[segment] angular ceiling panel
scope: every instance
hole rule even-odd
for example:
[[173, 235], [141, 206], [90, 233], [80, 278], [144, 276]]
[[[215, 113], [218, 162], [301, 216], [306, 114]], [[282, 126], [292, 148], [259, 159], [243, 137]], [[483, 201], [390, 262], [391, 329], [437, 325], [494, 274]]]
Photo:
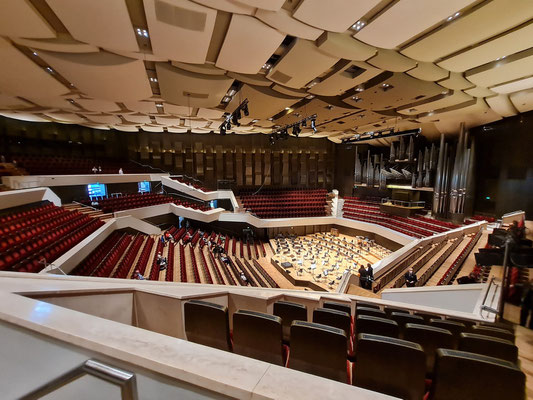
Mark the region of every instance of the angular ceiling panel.
[[0, 109], [4, 110], [15, 109], [19, 109], [30, 108], [34, 107], [34, 105], [22, 99], [12, 96], [5, 94], [0, 93]]
[[235, 3], [242, 4], [252, 7], [254, 7], [266, 10], [274, 11], [278, 11], [282, 7], [286, 0], [233, 0]]
[[520, 28], [467, 50], [459, 54], [439, 62], [439, 66], [455, 72], [462, 72], [473, 68], [496, 60], [527, 49], [533, 46], [533, 21]]
[[434, 25], [442, 21], [459, 10], [474, 2], [474, 0], [453, 0], [439, 1], [417, 0], [410, 0], [406, 1], [398, 1], [391, 7], [374, 19], [354, 36], [358, 39], [366, 43], [379, 47], [389, 49], [393, 49]]
[[418, 102], [398, 109], [397, 111], [401, 114], [416, 116], [418, 114], [432, 112], [435, 110], [440, 110], [449, 108], [472, 101], [474, 98], [460, 91], [452, 91], [451, 93], [443, 94], [427, 100], [427, 101]]
[[424, 99], [432, 98], [442, 93], [442, 88], [438, 85], [432, 82], [422, 81], [401, 73], [395, 73], [394, 75], [383, 82], [379, 83], [372, 87], [365, 87], [365, 90], [357, 95], [360, 100], [356, 106], [366, 109], [375, 110], [381, 110], [397, 108], [409, 103], [420, 102]]
[[2, 111], [4, 112], [0, 112], [0, 115], [5, 117], [19, 120], [23, 121], [34, 122], [50, 122], [50, 120], [42, 117], [38, 115], [30, 114], [32, 113], [14, 112], [8, 112]]
[[442, 86], [449, 89], [458, 90], [462, 90], [470, 88], [474, 86], [470, 81], [464, 78], [462, 74], [451, 72], [448, 78], [439, 81], [438, 83]]
[[120, 107], [116, 103], [103, 100], [92, 99], [88, 99], [82, 98], [84, 99], [76, 99], [76, 102], [80, 105], [85, 109], [89, 111], [102, 112], [112, 112], [119, 111]]
[[123, 115], [124, 120], [134, 124], [149, 124], [152, 122], [149, 116], [140, 114], [131, 114], [127, 115]]
[[117, 116], [108, 114], [96, 115], [92, 114], [94, 115], [86, 115], [86, 118], [91, 121], [97, 123], [104, 124], [108, 124], [112, 125], [121, 123], [121, 119]]
[[334, 96], [339, 95], [352, 88], [369, 80], [383, 72], [382, 70], [373, 67], [363, 62], [344, 62], [341, 68], [332, 72], [326, 76], [318, 83], [309, 89], [309, 92], [315, 94], [325, 96]]
[[422, 62], [418, 62], [416, 67], [406, 72], [409, 75], [416, 78], [428, 81], [436, 81], [447, 78], [450, 72], [432, 63]]
[[47, 52], [42, 51], [39, 56], [44, 60], [55, 70], [84, 93], [95, 98], [112, 101], [132, 101], [145, 99], [153, 96], [148, 80], [143, 61], [135, 60], [105, 52], [81, 54], [74, 54]]
[[72, 37], [80, 41], [100, 47], [134, 52], [139, 51], [128, 9], [125, 1], [93, 0], [46, 0], [48, 4], [68, 30]]
[[326, 0], [302, 0], [296, 8], [293, 14], [294, 18], [312, 26], [322, 29], [334, 32], [344, 32], [380, 2], [380, 0]]
[[277, 12], [258, 9], [255, 15], [255, 17], [272, 27], [283, 33], [296, 37], [309, 40], [315, 40], [322, 34], [323, 30], [312, 27], [299, 21], [292, 17], [291, 13], [287, 10], [281, 9]]
[[248, 85], [244, 85], [239, 92], [226, 107], [226, 110], [230, 110], [233, 111], [239, 104], [242, 99], [248, 98], [249, 102], [249, 117], [255, 119], [266, 119], [282, 111], [287, 107], [290, 107], [301, 99], [294, 97], [281, 94], [269, 88], [263, 87], [253, 87]]
[[496, 93], [486, 88], [478, 86], [475, 87], [470, 89], [464, 90], [464, 93], [474, 97], [483, 97], [494, 96]]
[[43, 17], [38, 13], [29, 0], [2, 0], [0, 3], [0, 36], [32, 38], [54, 38], [56, 34]]
[[78, 53], [98, 52], [99, 48], [95, 46], [83, 43], [66, 36], [61, 36], [54, 39], [32, 39], [14, 38], [13, 42], [21, 46], [28, 47], [35, 50], [44, 50], [57, 52]]
[[483, 66], [469, 71], [465, 74], [466, 78], [477, 85], [490, 88], [493, 86], [530, 76], [533, 70], [533, 49], [514, 55], [490, 65]]
[[339, 59], [328, 55], [320, 51], [313, 42], [301, 39], [297, 39], [292, 47], [285, 55], [270, 71], [266, 77], [271, 80], [286, 86], [296, 88], [300, 88], [333, 66]]
[[519, 112], [524, 113], [533, 110], [533, 89], [529, 89], [527, 90], [521, 91], [510, 95], [510, 99], [515, 107]]
[[121, 131], [130, 132], [137, 132], [138, 130], [139, 129], [135, 126], [123, 125], [115, 125], [111, 128]]
[[158, 56], [183, 62], [204, 64], [213, 32], [217, 11], [211, 8], [205, 7], [187, 0], [144, 0], [144, 6], [153, 53]]
[[68, 93], [68, 89], [47, 72], [32, 61], [9, 43], [6, 39], [0, 38], [0, 77], [0, 92], [16, 96], [25, 97], [48, 97], [59, 96]]
[[493, 0], [485, 3], [474, 11], [448, 23], [441, 28], [402, 50], [403, 54], [414, 59], [422, 61], [433, 62], [441, 58], [502, 33], [511, 27], [519, 25], [533, 18], [533, 8], [530, 0]]
[[238, 3], [231, 0], [193, 0], [194, 2], [211, 8], [230, 13], [242, 14], [249, 15], [253, 15], [256, 9], [255, 7], [249, 6], [244, 3]]
[[431, 113], [426, 116], [418, 118], [421, 122], [434, 122], [443, 133], [457, 133], [460, 122], [464, 122], [467, 128], [469, 128], [496, 121], [501, 119], [500, 115], [499, 115], [489, 107], [483, 99], [478, 99], [474, 102], [466, 103], [465, 107], [451, 109], [440, 112]]
[[517, 114], [517, 111], [507, 95], [499, 95], [497, 96], [489, 97], [485, 99], [488, 105], [496, 112], [503, 117], [507, 117], [512, 116]]
[[324, 32], [318, 39], [316, 42], [317, 47], [322, 51], [334, 57], [358, 61], [364, 61], [375, 55], [377, 51], [374, 47], [365, 44], [353, 38], [349, 35], [329, 32]]
[[215, 65], [220, 68], [240, 73], [256, 74], [284, 40], [285, 35], [265, 24], [253, 17], [236, 14], [233, 14], [232, 18]]
[[516, 92], [527, 89], [533, 88], [533, 76], [527, 78], [496, 86], [491, 88], [494, 92], [502, 94], [506, 94]]
[[404, 56], [403, 56], [394, 50], [380, 49], [376, 55], [367, 61], [370, 64], [378, 68], [385, 70], [396, 72], [404, 72], [411, 69], [416, 68], [417, 62]]
[[157, 63], [156, 68], [162, 98], [166, 101], [177, 105], [209, 108], [218, 106], [234, 80], [225, 76], [205, 75], [196, 74], [173, 67], [167, 64]]
[[138, 101], [136, 102], [125, 102], [123, 103], [124, 105], [128, 110], [146, 114], [154, 113], [154, 114], [158, 113], [158, 108], [156, 107], [156, 103], [152, 101]]

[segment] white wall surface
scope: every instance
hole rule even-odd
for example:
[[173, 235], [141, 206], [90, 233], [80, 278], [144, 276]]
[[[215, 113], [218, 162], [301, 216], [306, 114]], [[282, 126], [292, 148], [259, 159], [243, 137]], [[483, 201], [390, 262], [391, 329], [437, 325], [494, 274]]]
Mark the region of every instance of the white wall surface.
[[392, 301], [419, 305], [469, 313], [473, 313], [479, 300], [485, 293], [484, 289], [489, 285], [485, 284], [470, 284], [468, 285], [429, 286], [414, 288], [386, 289], [382, 293], [382, 299]]
[[4, 209], [37, 202], [45, 200], [48, 200], [57, 206], [61, 206], [61, 200], [53, 191], [46, 187], [41, 187], [37, 188], [0, 192], [0, 209]]

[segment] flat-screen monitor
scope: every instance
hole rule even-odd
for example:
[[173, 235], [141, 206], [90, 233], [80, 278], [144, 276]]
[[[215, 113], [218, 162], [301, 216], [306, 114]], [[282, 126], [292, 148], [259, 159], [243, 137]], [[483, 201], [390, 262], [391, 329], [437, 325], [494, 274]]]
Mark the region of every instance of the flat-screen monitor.
[[92, 198], [100, 196], [106, 196], [106, 184], [95, 183], [93, 184], [88, 184], [87, 187], [89, 198], [93, 199]]
[[148, 181], [141, 181], [143, 182], [138, 182], [138, 192], [141, 193], [151, 192], [150, 182]]

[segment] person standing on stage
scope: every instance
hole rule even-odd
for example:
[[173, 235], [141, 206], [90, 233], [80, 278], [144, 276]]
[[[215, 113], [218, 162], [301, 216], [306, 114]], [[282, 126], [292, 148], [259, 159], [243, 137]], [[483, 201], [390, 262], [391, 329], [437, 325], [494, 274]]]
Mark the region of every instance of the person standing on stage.
[[366, 270], [363, 265], [361, 265], [358, 271], [359, 273], [359, 277], [360, 287], [365, 288], [366, 288], [367, 276]]
[[367, 282], [366, 289], [372, 289], [372, 283], [374, 279], [373, 274], [373, 269], [370, 263], [367, 263], [366, 273], [367, 277]]

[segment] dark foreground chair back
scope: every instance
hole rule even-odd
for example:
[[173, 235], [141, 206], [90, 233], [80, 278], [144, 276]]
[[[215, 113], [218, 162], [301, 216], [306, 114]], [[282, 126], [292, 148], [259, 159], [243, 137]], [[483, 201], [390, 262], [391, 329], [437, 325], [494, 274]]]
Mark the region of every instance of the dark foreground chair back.
[[448, 330], [452, 333], [457, 343], [459, 342], [460, 338], [460, 334], [466, 331], [466, 327], [463, 323], [448, 320], [440, 319], [430, 319], [430, 326], [433, 326]]
[[334, 302], [324, 302], [323, 304], [323, 308], [335, 309], [336, 310], [346, 312], [351, 316], [352, 312], [351, 311], [351, 306], [347, 304], [345, 304]]
[[307, 310], [306, 306], [296, 303], [284, 301], [278, 301], [274, 303], [274, 315], [278, 316], [282, 319], [283, 339], [284, 341], [289, 342], [290, 340], [290, 331], [292, 322], [295, 320], [307, 321]]
[[525, 374], [513, 363], [495, 358], [462, 351], [443, 349], [438, 349], [437, 353], [434, 376], [429, 400], [503, 400], [525, 400]]
[[360, 387], [408, 400], [420, 400], [424, 397], [426, 364], [424, 352], [420, 345], [403, 340], [371, 334], [359, 334], [357, 344], [357, 361], [354, 368], [353, 384]]
[[398, 324], [400, 331], [400, 337], [402, 337], [404, 332], [405, 326], [407, 323], [411, 323], [423, 325], [425, 323], [423, 318], [420, 316], [418, 316], [410, 314], [393, 312], [390, 317], [390, 319], [391, 319], [398, 323]]
[[278, 365], [284, 365], [282, 338], [282, 326], [280, 317], [263, 313], [245, 310], [240, 310], [233, 314], [233, 351], [238, 354]]
[[320, 324], [300, 321], [294, 321], [291, 327], [291, 336], [290, 357], [288, 367], [297, 370], [327, 378], [348, 384], [347, 359], [347, 338], [343, 330], [336, 328]]
[[425, 324], [429, 324], [430, 320], [433, 319], [442, 319], [440, 315], [429, 313], [416, 311], [414, 314], [414, 315], [419, 316], [423, 318]]
[[405, 325], [404, 334], [404, 340], [416, 343], [420, 345], [426, 354], [426, 375], [431, 378], [434, 368], [436, 350], [439, 348], [456, 349], [458, 344], [450, 331], [438, 327], [416, 324], [409, 323]]
[[399, 328], [398, 324], [394, 321], [388, 319], [375, 317], [366, 315], [359, 315], [357, 318], [355, 328], [357, 334], [365, 333], [398, 338], [399, 332]]
[[407, 310], [402, 309], [393, 307], [389, 307], [385, 306], [384, 308], [385, 314], [386, 312], [387, 317], [391, 317], [389, 316], [394, 312], [400, 312], [409, 314], [409, 311]]
[[455, 322], [462, 323], [466, 326], [466, 332], [471, 332], [472, 328], [476, 325], [476, 321], [459, 318], [447, 317], [446, 320]]
[[496, 337], [499, 338], [510, 341], [513, 343], [515, 342], [515, 338], [514, 334], [507, 330], [499, 328], [481, 325], [473, 327], [471, 332], [477, 334]]
[[229, 324], [227, 307], [212, 303], [198, 300], [190, 300], [184, 304], [185, 326], [186, 336], [189, 341], [227, 351], [231, 351], [231, 344], [229, 332]]
[[313, 322], [342, 329], [344, 330], [348, 338], [351, 334], [351, 319], [349, 314], [345, 312], [332, 309], [322, 308], [318, 308], [313, 311]]
[[518, 347], [510, 341], [495, 337], [469, 333], [462, 333], [459, 345], [459, 350], [480, 354], [512, 362], [517, 364], [518, 358]]
[[359, 307], [364, 307], [369, 308], [380, 309], [380, 306], [376, 304], [374, 304], [363, 302], [357, 301], [356, 306]]
[[385, 312], [381, 310], [373, 308], [358, 306], [356, 309], [356, 316], [365, 315], [367, 315], [382, 318], [387, 318], [387, 316]]

